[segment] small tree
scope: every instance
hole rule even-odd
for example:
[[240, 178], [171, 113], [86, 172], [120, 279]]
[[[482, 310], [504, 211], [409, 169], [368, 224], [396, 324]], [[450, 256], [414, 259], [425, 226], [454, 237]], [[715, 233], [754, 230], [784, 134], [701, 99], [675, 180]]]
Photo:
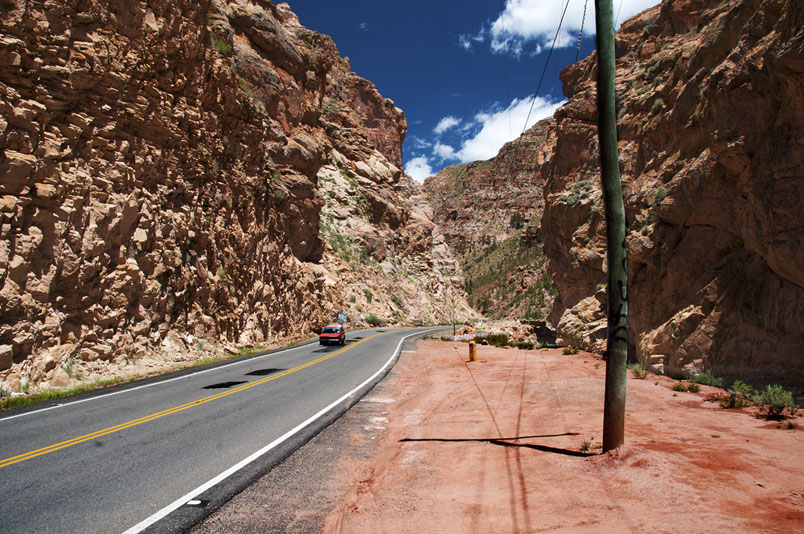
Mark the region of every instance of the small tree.
[[753, 403], [757, 405], [758, 409], [757, 417], [762, 417], [768, 419], [781, 419], [787, 416], [791, 417], [795, 415], [798, 409], [791, 392], [786, 390], [779, 385], [767, 385], [765, 389], [757, 392], [752, 399]]

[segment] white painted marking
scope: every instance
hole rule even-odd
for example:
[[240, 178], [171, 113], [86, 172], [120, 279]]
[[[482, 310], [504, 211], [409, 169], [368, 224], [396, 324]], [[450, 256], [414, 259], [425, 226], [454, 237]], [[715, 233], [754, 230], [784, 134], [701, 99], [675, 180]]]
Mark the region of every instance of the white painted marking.
[[391, 404], [396, 402], [395, 399], [384, 397], [365, 397], [362, 402], [371, 403]]
[[202, 501], [197, 499], [194, 499], [187, 501], [186, 505], [191, 506], [196, 506], [200, 505]]
[[285, 441], [314, 422], [335, 407], [353, 395], [384, 371], [401, 352], [401, 346], [407, 338], [440, 329], [433, 329], [422, 332], [412, 333], [400, 339], [399, 343], [389, 359], [379, 370], [361, 384], [297, 426], [267, 445], [213, 478], [189, 492], [151, 516], [123, 532], [123, 534], [137, 534], [168, 515], [186, 503], [227, 478]]
[[212, 368], [198, 371], [170, 379], [162, 380], [120, 391], [103, 394], [92, 397], [71, 402], [63, 403], [53, 406], [2, 418], [0, 418], [0, 423], [20, 417], [28, 416], [63, 407], [70, 406], [81, 403], [91, 401], [131, 392], [150, 387], [169, 383], [175, 381], [192, 377], [212, 371], [226, 368], [248, 362], [252, 362], [266, 357], [278, 355], [309, 346], [307, 345], [301, 345], [280, 350], [276, 352], [246, 359], [240, 359], [227, 364]]

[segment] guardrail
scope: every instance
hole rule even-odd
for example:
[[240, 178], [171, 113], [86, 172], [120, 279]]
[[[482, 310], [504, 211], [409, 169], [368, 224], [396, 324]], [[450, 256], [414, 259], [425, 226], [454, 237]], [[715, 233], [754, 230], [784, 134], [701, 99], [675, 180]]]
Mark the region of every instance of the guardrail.
[[470, 334], [463, 334], [459, 335], [451, 336], [452, 341], [461, 341], [474, 339], [477, 337], [483, 337], [487, 335], [484, 333], [472, 333]]

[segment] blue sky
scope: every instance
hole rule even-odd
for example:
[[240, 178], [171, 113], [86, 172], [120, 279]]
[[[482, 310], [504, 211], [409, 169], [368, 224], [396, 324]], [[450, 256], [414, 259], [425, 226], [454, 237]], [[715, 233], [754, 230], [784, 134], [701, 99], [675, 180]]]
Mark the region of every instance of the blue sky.
[[[575, 61], [579, 34], [584, 11], [584, 0], [570, 0], [559, 36], [538, 95], [533, 98], [567, 0], [489, 0], [485, 1], [423, 0], [293, 0], [288, 3], [303, 25], [332, 37], [342, 56], [349, 57], [354, 72], [374, 83], [382, 95], [393, 100], [406, 114], [409, 130], [402, 152], [406, 173], [420, 181], [447, 165], [492, 158], [502, 145], [520, 135], [525, 128], [550, 115], [564, 100], [558, 76], [561, 68]], [[655, 4], [660, 0], [613, 0], [618, 23]], [[579, 60], [588, 56], [594, 48], [594, 0], [588, 0]]]

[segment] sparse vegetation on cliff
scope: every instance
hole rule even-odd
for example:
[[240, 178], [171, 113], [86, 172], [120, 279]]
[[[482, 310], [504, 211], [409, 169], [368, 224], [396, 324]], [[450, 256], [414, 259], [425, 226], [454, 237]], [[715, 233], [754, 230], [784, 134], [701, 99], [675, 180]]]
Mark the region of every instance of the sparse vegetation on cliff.
[[[629, 342], [640, 359], [668, 374], [690, 376], [702, 365], [712, 372], [776, 381], [800, 395], [804, 381], [804, 327], [798, 318], [804, 297], [804, 268], [794, 252], [803, 236], [799, 219], [804, 209], [801, 180], [804, 170], [788, 132], [801, 130], [804, 102], [796, 89], [804, 83], [799, 57], [804, 55], [800, 2], [784, 0], [771, 4], [740, 0], [702, 5], [692, 14], [687, 2], [665, 2], [625, 22], [617, 33], [617, 128], [628, 227], [626, 237], [628, 271], [637, 274], [628, 284]], [[595, 352], [603, 350], [606, 338], [593, 328], [579, 334], [577, 324], [592, 319], [605, 329], [604, 297], [596, 285], [606, 276], [604, 231], [591, 220], [589, 177], [598, 171], [597, 131], [594, 125], [596, 89], [594, 58], [588, 58], [566, 68], [561, 76], [568, 103], [556, 111], [542, 155], [546, 207], [542, 225], [545, 251], [551, 260], [548, 269], [559, 291], [550, 319], [561, 336]]]
[[[3, 224], [0, 233], [0, 269], [4, 286], [0, 301], [0, 389], [12, 392], [31, 391], [60, 372], [64, 381], [76, 380], [83, 368], [89, 376], [108, 375], [152, 350], [201, 360], [194, 349], [197, 338], [249, 346], [302, 337], [344, 310], [352, 316], [363, 310], [397, 323], [444, 321], [446, 295], [460, 285], [460, 270], [433, 226], [417, 185], [402, 172], [402, 144], [407, 128], [405, 116], [368, 81], [355, 75], [330, 38], [303, 28], [286, 4], [254, 3], [245, 11], [240, 3], [172, 2], [153, 13], [145, 2], [127, 2], [125, 13], [111, 16], [106, 2], [59, 5], [58, 15], [43, 4], [11, 0], [3, 7], [3, 54], [17, 61], [3, 67], [0, 137]], [[68, 20], [92, 19], [92, 38], [74, 33]], [[462, 315], [470, 315], [461, 290], [451, 296]], [[141, 20], [153, 27], [180, 29], [139, 35]], [[70, 75], [45, 75], [40, 66], [52, 64]], [[406, 304], [392, 312], [391, 290]], [[49, 31], [37, 31], [40, 20], [51, 20]]]

